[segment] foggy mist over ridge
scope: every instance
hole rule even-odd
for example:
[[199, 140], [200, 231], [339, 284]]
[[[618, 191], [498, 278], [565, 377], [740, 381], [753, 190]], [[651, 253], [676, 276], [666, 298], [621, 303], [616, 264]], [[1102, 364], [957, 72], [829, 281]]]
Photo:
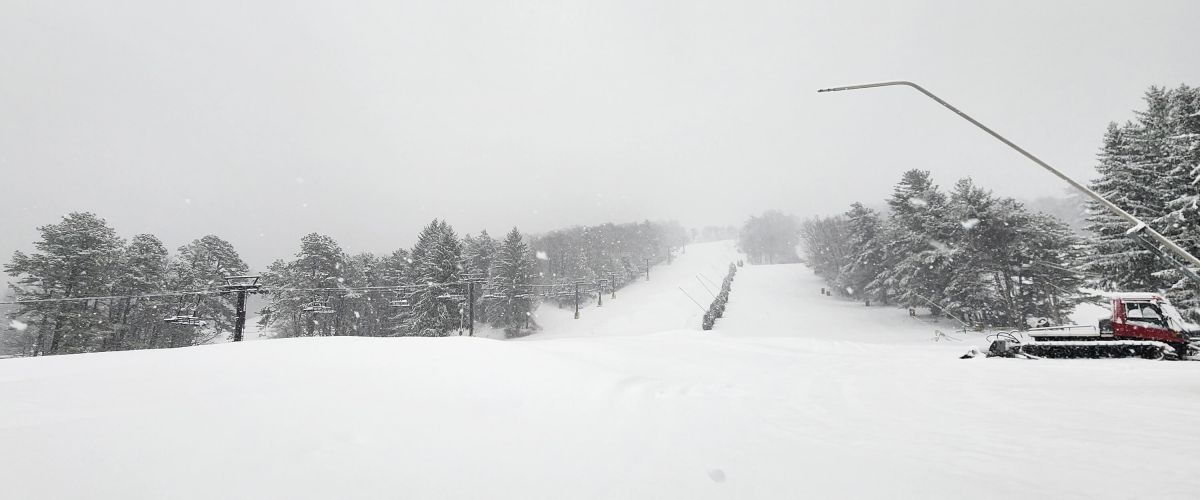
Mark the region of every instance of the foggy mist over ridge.
[[1003, 195], [1031, 198], [1062, 193], [1061, 183], [907, 89], [882, 89], [842, 95], [817, 95], [822, 86], [902, 78], [920, 82], [1077, 178], [1088, 179], [1106, 122], [1127, 119], [1145, 87], [1198, 80], [1200, 69], [1188, 64], [1192, 27], [1160, 20], [1200, 18], [1194, 2], [1009, 2], [985, 6], [948, 2], [868, 3], [849, 5], [797, 2], [605, 2], [437, 3], [213, 2], [190, 6], [140, 2], [6, 2], [0, 22], [1, 66], [0, 168], [8, 181], [0, 202], [5, 218], [0, 255], [27, 248], [39, 227], [71, 211], [94, 211], [124, 234], [157, 233], [171, 249], [210, 232], [232, 241], [256, 269], [294, 253], [298, 237], [313, 231], [331, 235], [350, 251], [384, 252], [411, 244], [418, 229], [433, 218], [445, 218], [466, 234], [486, 228], [496, 235], [515, 225], [534, 233], [577, 224], [673, 219], [689, 226], [740, 223], [749, 215], [771, 207], [804, 216], [842, 212], [851, 201], [882, 199], [905, 168], [928, 168], [944, 186], [965, 175]]

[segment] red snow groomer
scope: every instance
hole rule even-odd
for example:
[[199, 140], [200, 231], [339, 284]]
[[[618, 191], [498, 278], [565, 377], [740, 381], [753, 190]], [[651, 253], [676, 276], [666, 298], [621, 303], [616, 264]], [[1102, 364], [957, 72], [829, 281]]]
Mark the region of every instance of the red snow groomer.
[[1200, 347], [1195, 344], [1200, 338], [1196, 325], [1185, 322], [1179, 313], [1164, 296], [1156, 293], [1119, 293], [1111, 296], [1112, 317], [1099, 320], [1098, 325], [1073, 325], [1037, 328], [1021, 332], [1002, 332], [994, 335], [987, 356], [1038, 358], [1043, 357], [1062, 358], [1088, 358], [1141, 357], [1151, 359], [1186, 359]]

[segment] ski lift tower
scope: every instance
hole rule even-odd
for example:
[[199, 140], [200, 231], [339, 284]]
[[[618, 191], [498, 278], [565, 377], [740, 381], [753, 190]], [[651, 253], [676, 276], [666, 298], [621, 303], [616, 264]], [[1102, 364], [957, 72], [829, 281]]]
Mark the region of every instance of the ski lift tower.
[[1192, 266], [1200, 268], [1200, 259], [1195, 256], [1136, 217], [1089, 188], [1081, 184], [983, 124], [917, 84], [907, 81], [888, 81], [882, 82], [818, 89], [818, 93], [847, 91], [892, 86], [906, 86], [916, 90], [987, 133], [1067, 183], [1093, 200], [1132, 224], [1126, 235], [1175, 267], [1187, 277], [1200, 284], [1200, 276]]
[[474, 332], [475, 316], [475, 299], [477, 286], [487, 283], [486, 276], [482, 273], [469, 273], [462, 276], [467, 288], [467, 294], [466, 298], [468, 311], [468, 328], [469, 336], [473, 336]]
[[251, 294], [264, 293], [259, 282], [262, 277], [254, 275], [242, 275], [240, 276], [229, 276], [225, 278], [225, 284], [221, 286], [221, 293], [225, 295], [233, 293], [237, 293], [236, 314], [236, 319], [233, 342], [239, 342], [243, 340], [246, 315], [246, 294]]
[[597, 281], [597, 307], [603, 307], [603, 298], [605, 286], [609, 284], [609, 279], [605, 278], [599, 278]]

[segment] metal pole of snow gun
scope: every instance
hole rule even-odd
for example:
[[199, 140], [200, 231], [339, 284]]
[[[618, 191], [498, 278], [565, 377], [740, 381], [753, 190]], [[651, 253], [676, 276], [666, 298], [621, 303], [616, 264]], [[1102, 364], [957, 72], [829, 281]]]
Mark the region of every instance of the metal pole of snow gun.
[[703, 313], [709, 311], [702, 305], [697, 301], [680, 286], [678, 289], [688, 298], [700, 308]]
[[[819, 89], [818, 93], [854, 90], [892, 86], [906, 86], [916, 90], [953, 112], [1064, 181], [1133, 225], [1127, 234], [1167, 261], [1176, 265], [1188, 277], [1200, 285], [1200, 275], [1187, 266], [1200, 267], [1200, 259], [1190, 253], [1133, 215], [1127, 212], [1091, 189], [1081, 184], [983, 124], [917, 84], [906, 81], [888, 81], [883, 82]], [[1172, 257], [1168, 253], [1147, 240], [1153, 240], [1184, 261], [1180, 262]]]

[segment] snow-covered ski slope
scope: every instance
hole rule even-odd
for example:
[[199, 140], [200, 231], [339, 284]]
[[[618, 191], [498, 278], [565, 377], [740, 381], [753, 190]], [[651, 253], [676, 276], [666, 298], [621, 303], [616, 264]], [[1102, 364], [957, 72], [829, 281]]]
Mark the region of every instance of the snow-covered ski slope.
[[538, 339], [573, 337], [619, 336], [640, 335], [682, 329], [699, 329], [704, 312], [718, 291], [731, 263], [740, 258], [731, 242], [716, 242], [690, 246], [674, 259], [671, 265], [662, 265], [652, 268], [649, 282], [642, 277], [617, 292], [615, 300], [609, 293], [604, 295], [604, 305], [598, 307], [595, 299], [587, 299], [581, 308], [580, 319], [574, 319], [573, 303], [567, 303], [560, 309], [553, 303], [546, 303], [536, 311], [536, 320], [543, 331], [529, 338]]
[[709, 273], [733, 252], [729, 242], [693, 246], [674, 265], [653, 270], [650, 280], [623, 290], [601, 309], [587, 308], [579, 321], [547, 307], [539, 319], [548, 330], [514, 342], [474, 338], [334, 338], [278, 340], [171, 350], [0, 360], [0, 488], [2, 498], [650, 498], [1195, 498], [1200, 496], [1200, 440], [1194, 427], [1200, 416], [1200, 364], [1135, 360], [956, 360], [969, 341], [932, 342], [934, 326], [912, 320], [902, 310], [863, 306], [819, 295], [820, 283], [804, 266], [747, 266], [738, 273], [727, 315], [712, 332], [698, 331], [699, 309], [679, 293], [693, 271]]

